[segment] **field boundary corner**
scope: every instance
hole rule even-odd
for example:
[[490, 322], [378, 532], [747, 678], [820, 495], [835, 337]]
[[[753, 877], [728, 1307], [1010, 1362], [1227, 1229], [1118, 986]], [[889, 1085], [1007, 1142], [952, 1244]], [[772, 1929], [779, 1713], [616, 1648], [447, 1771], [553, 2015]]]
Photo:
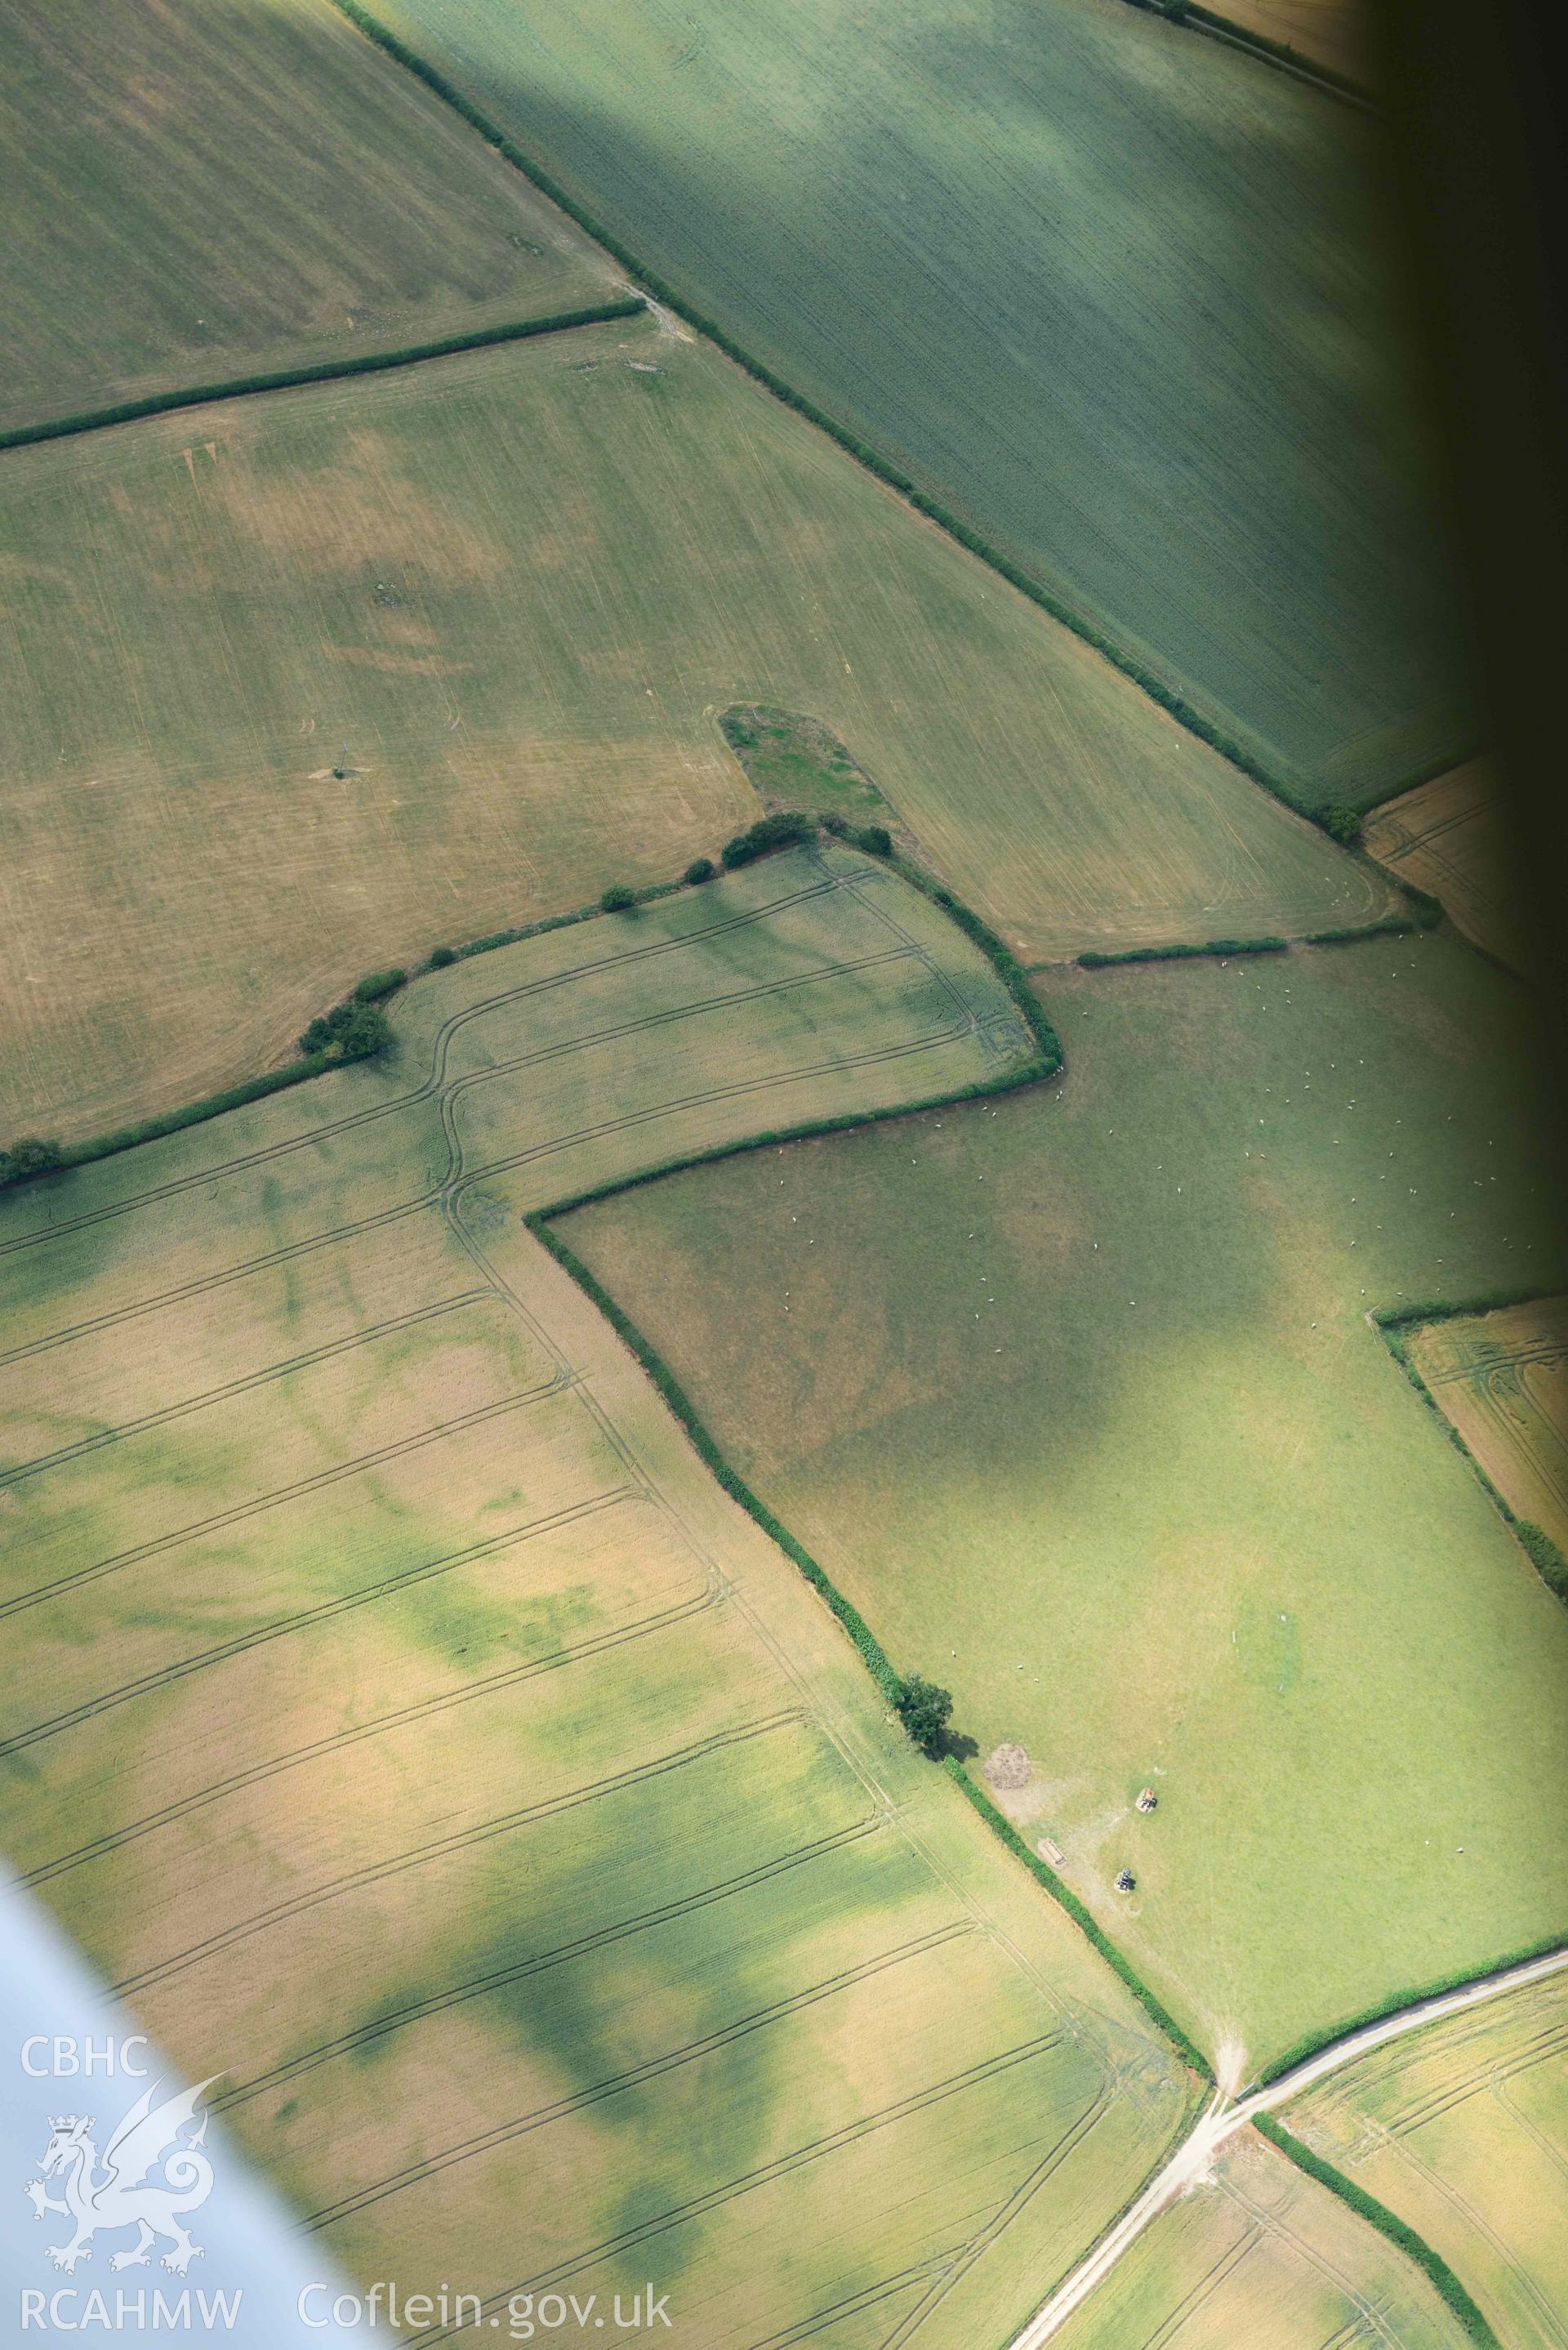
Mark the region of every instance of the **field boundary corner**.
[[951, 509], [920, 487], [916, 478], [787, 381], [649, 266], [441, 72], [358, 0], [329, 0], [357, 30], [452, 108], [485, 142], [610, 255], [652, 298], [682, 319], [767, 390], [832, 439], [875, 478], [1106, 660], [1184, 729], [1318, 830], [1322, 812], [1303, 792], [1285, 780], [1064, 595], [1018, 563]]
[[507, 322], [395, 349], [360, 354], [240, 377], [214, 384], [180, 388], [0, 432], [0, 452], [82, 434], [151, 417], [313, 384], [392, 370], [434, 359], [630, 317], [647, 308], [640, 296], [628, 294], [598, 304], [525, 320]]
[[[1459, 1451], [1548, 1592], [1568, 1607], [1568, 1573], [1560, 1584], [1532, 1551], [1523, 1534], [1527, 1523], [1515, 1512], [1474, 1452], [1456, 1422], [1445, 1412], [1411, 1357], [1405, 1342], [1406, 1333], [1452, 1320], [1467, 1319], [1545, 1301], [1562, 1293], [1553, 1287], [1486, 1292], [1471, 1302], [1428, 1302], [1411, 1307], [1368, 1310], [1365, 1317], [1453, 1448]], [[1518, 1953], [1521, 1959], [1538, 1954], [1534, 1950]]]
[[1306, 2145], [1266, 2110], [1252, 2116], [1253, 2126], [1302, 2172], [1332, 2191], [1421, 2270], [1478, 2350], [1505, 2350], [1502, 2344], [1472, 2296], [1442, 2256], [1407, 2222]]

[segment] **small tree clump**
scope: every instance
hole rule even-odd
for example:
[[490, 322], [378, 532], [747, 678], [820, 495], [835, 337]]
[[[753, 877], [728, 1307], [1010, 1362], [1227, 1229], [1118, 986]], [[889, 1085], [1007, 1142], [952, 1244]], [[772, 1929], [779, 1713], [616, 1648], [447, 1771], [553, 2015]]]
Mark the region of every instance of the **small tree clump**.
[[1320, 820], [1323, 827], [1335, 841], [1346, 846], [1357, 846], [1362, 839], [1363, 825], [1360, 813], [1350, 806], [1336, 804], [1325, 807], [1322, 812]]
[[603, 892], [599, 902], [602, 910], [607, 913], [628, 910], [636, 905], [635, 892], [628, 886], [617, 884], [607, 887]]
[[813, 837], [816, 828], [814, 817], [800, 812], [783, 811], [763, 818], [725, 844], [721, 854], [725, 868], [734, 869], [777, 847], [799, 844]]
[[400, 967], [366, 974], [354, 988], [354, 999], [362, 1003], [378, 1003], [407, 983], [408, 972]]
[[307, 1056], [343, 1061], [367, 1058], [385, 1049], [392, 1041], [392, 1029], [384, 1013], [377, 1006], [350, 998], [329, 1013], [313, 1019], [297, 1040], [299, 1050]]
[[917, 1674], [901, 1682], [894, 1707], [909, 1736], [929, 1756], [935, 1758], [940, 1752], [953, 1704], [951, 1693]]
[[59, 1143], [52, 1139], [24, 1137], [15, 1140], [0, 1157], [0, 1184], [25, 1180], [64, 1165], [64, 1152]]
[[713, 861], [706, 857], [700, 857], [692, 861], [686, 869], [683, 878], [686, 883], [695, 885], [705, 882], [713, 877], [716, 870]]

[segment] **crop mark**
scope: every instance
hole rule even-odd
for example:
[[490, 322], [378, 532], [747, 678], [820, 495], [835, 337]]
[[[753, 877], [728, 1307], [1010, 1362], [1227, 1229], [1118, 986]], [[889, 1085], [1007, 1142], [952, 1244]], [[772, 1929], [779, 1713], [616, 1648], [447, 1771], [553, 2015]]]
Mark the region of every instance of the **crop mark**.
[[16, 1615], [69, 1590], [73, 1590], [175, 1548], [191, 1540], [267, 1513], [285, 1503], [425, 1448], [467, 1428], [479, 1425], [568, 1390], [576, 1381], [558, 1375], [543, 1383], [475, 1409], [270, 1492], [69, 1574], [0, 1605], [0, 1619]]
[[[504, 2309], [512, 2295], [556, 2284], [591, 2262], [622, 2251], [810, 2166], [900, 2121], [916, 2116], [1037, 2058], [1060, 2043], [1060, 2033], [1041, 2034], [897, 2101], [667, 2210], [633, 2228], [582, 2250], [548, 2269], [501, 2290], [481, 2303], [481, 2318]], [[450, 2338], [455, 2328], [440, 2325], [409, 2336], [405, 2350], [428, 2350], [428, 2345]]]
[[453, 2166], [512, 2142], [564, 2117], [671, 2072], [951, 1941], [970, 1936], [975, 1929], [966, 1920], [934, 1929], [695, 2039], [441, 2150], [306, 2216], [301, 2223], [307, 2233], [317, 2231]]
[[431, 1073], [411, 1091], [312, 1128], [302, 1134], [231, 1159], [110, 1204], [0, 1243], [0, 1257], [27, 1249], [314, 1145], [321, 1139], [391, 1115], [435, 1095], [445, 1082], [445, 1061], [452, 1037], [471, 1021], [502, 1006], [572, 983], [596, 972], [701, 946], [708, 941], [754, 925], [791, 908], [847, 886], [830, 875], [753, 909], [692, 932], [597, 957], [556, 973], [502, 989], [450, 1016], [432, 1037]]
[[0, 1489], [99, 1449], [180, 1419], [216, 1403], [279, 1380], [296, 1371], [480, 1302], [490, 1303], [492, 1292], [488, 1288], [470, 1290], [358, 1330], [282, 1359], [257, 1371], [119, 1426], [109, 1428], [0, 1473]]
[[875, 1813], [845, 1828], [796, 1847], [681, 1898], [628, 1917], [509, 1966], [459, 1982], [306, 2051], [212, 2098], [214, 2109], [226, 2110], [337, 2058], [374, 2045], [379, 2040], [426, 2018], [493, 1991], [737, 1896], [856, 1843], [885, 1832], [888, 1822], [881, 1813]]
[[553, 1816], [684, 1767], [709, 1755], [803, 1722], [801, 1710], [791, 1708], [723, 1731], [532, 1804], [504, 1814], [363, 1867], [276, 1905], [109, 1987], [121, 1997], [155, 1986], [256, 1935], [325, 1904]]
[[0, 1742], [0, 1759], [64, 1731], [114, 1707], [202, 1670], [219, 1665], [254, 1648], [389, 1598], [400, 1598], [407, 1591], [462, 1565], [493, 1555], [620, 1503], [643, 1489], [623, 1484], [473, 1544], [263, 1626], [114, 1689]]
[[535, 1678], [592, 1659], [618, 1647], [657, 1634], [720, 1603], [722, 1596], [710, 1588], [682, 1603], [584, 1641], [391, 1711], [370, 1721], [277, 1755], [207, 1786], [170, 1805], [28, 1872], [22, 1881], [29, 1886], [48, 1880], [275, 1775], [413, 1722], [425, 1720]]

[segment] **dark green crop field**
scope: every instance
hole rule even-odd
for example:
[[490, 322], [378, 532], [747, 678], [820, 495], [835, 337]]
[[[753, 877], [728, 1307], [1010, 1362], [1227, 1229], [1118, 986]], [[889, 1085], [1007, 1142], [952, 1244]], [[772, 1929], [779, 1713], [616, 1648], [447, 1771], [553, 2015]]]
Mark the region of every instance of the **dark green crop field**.
[[370, 13], [461, 89], [639, 258], [753, 354], [994, 542], [1293, 789], [1316, 801], [1374, 797], [1469, 741], [1442, 573], [1428, 524], [1411, 390], [1392, 345], [1394, 298], [1381, 253], [1366, 125], [1349, 108], [1220, 46], [1103, 0], [371, 0]]
[[7, 162], [0, 293], [7, 328], [0, 360], [0, 431], [196, 385], [414, 345], [604, 301], [616, 274], [581, 234], [429, 93], [358, 36], [325, 0], [96, 0], [89, 8], [36, 0], [0, 17], [0, 140]]

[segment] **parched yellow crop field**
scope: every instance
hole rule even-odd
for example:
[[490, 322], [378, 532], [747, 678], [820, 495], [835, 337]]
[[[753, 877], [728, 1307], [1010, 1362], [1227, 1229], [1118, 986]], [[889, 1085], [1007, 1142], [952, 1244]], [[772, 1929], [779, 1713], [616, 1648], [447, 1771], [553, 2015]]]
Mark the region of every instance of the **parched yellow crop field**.
[[1399, 878], [1439, 899], [1452, 920], [1466, 935], [1514, 968], [1522, 967], [1524, 953], [1521, 910], [1497, 775], [1490, 760], [1480, 757], [1371, 810], [1365, 823], [1364, 842], [1368, 852]]
[[996, 972], [927, 899], [846, 850], [798, 851], [660, 901], [458, 962], [399, 999], [392, 1055], [7, 1197], [2, 1216], [5, 1679], [0, 1835], [8, 1855], [190, 2079], [223, 2073], [215, 2108], [351, 2273], [473, 2292], [500, 2324], [515, 2293], [666, 2293], [680, 2341], [742, 2348], [766, 2339], [971, 2345], [1005, 2339], [1159, 2161], [1193, 2107], [1195, 2085], [1122, 1986], [893, 1722], [842, 1633], [790, 1563], [719, 1490], [631, 1357], [522, 1219], [564, 1192], [758, 1128], [983, 1084], [1028, 1064], [1033, 1044]]
[[1403, 1346], [1422, 1379], [1517, 1517], [1542, 1528], [1560, 1547], [1568, 1550], [1568, 1298], [1557, 1295], [1472, 1316], [1457, 1316], [1417, 1326], [1403, 1333]]
[[7, 161], [5, 239], [0, 244], [0, 299], [7, 325], [0, 362], [0, 431], [186, 387], [410, 345], [604, 301], [617, 286], [607, 258], [431, 96], [358, 36], [322, 0], [31, 0], [0, 20], [0, 138]]
[[1371, 2226], [1251, 2131], [1221, 2151], [1210, 2174], [1157, 2220], [1054, 2339], [1061, 2350], [1465, 2350], [1466, 2333], [1420, 2272]]
[[1562, 2350], [1568, 2310], [1568, 1982], [1561, 1975], [1502, 1996], [1481, 2010], [1448, 2020], [1363, 2058], [1289, 2111], [1296, 2134], [1423, 2236], [1447, 2261], [1483, 2311], [1507, 2350]]
[[845, 744], [959, 890], [1030, 961], [1098, 945], [1319, 927], [1381, 913], [1393, 888], [1269, 797], [718, 354], [647, 317], [11, 452], [0, 544], [0, 606], [19, 690], [0, 709], [7, 790], [0, 817], [0, 1007], [12, 1029], [0, 1137], [64, 1123], [76, 1134], [201, 1094], [274, 1055], [358, 972], [594, 899], [607, 883], [669, 879], [759, 812], [717, 721], [732, 704], [781, 706], [819, 722]]

